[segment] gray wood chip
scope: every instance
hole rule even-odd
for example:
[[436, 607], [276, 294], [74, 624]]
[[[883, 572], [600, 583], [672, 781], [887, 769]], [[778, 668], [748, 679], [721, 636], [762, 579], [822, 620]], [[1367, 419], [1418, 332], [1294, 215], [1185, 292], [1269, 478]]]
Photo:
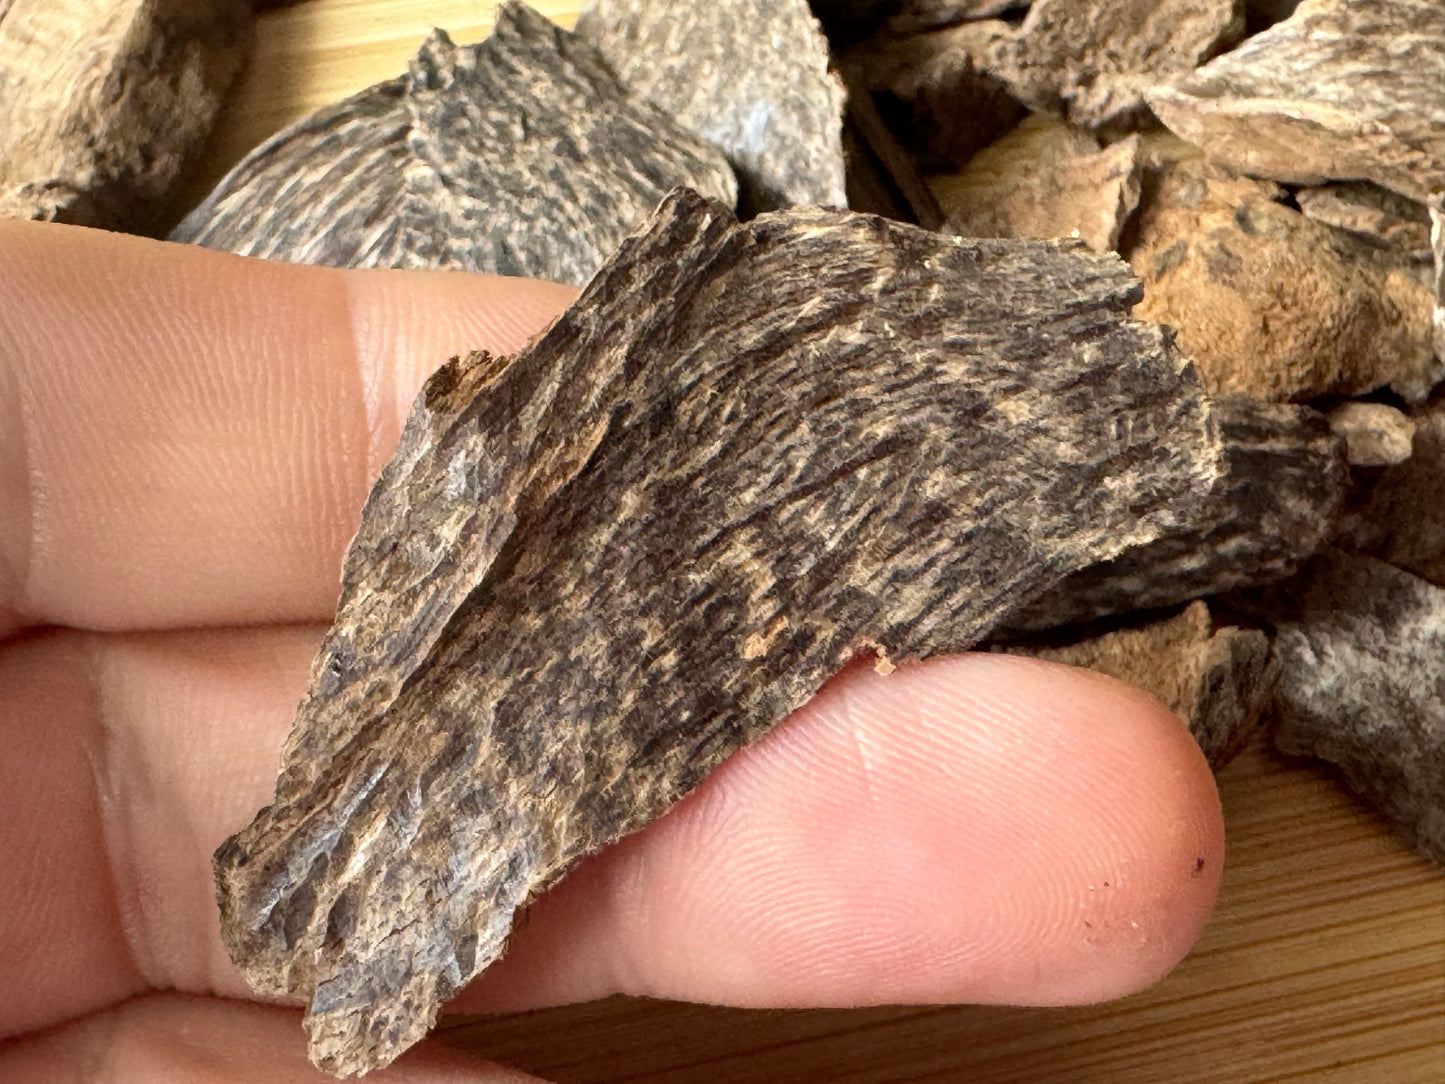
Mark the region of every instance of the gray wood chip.
[[839, 79], [828, 70], [828, 45], [805, 0], [592, 0], [579, 18], [577, 32], [594, 42], [628, 86], [695, 135], [724, 148], [742, 180], [744, 206], [754, 211], [797, 205], [846, 206], [842, 144], [844, 89]]
[[1291, 16], [1194, 72], [1164, 81], [1147, 96], [1150, 107], [1172, 130], [1242, 172], [1285, 182], [1311, 185], [1330, 180], [1370, 180], [1420, 202], [1432, 202], [1445, 188], [1445, 9], [1439, 0], [1302, 0]]
[[627, 92], [591, 44], [556, 27], [522, 3], [509, 3], [499, 10], [493, 35], [477, 46], [457, 46], [438, 31], [425, 43], [406, 76], [377, 85], [280, 133], [248, 156], [174, 232], [171, 238], [249, 255], [344, 267], [448, 268], [543, 278], [578, 285], [586, 282], [628, 233], [674, 186], [689, 185], [732, 205], [737, 184], [724, 156]]
[[1445, 665], [1445, 590], [1378, 560], [1331, 551], [1312, 562], [1288, 588], [1275, 593], [1282, 613], [1274, 639], [1281, 672], [1277, 687], [1275, 744], [1284, 753], [1314, 757], [1335, 765], [1352, 791], [1379, 811], [1406, 842], [1437, 863], [1445, 863]]

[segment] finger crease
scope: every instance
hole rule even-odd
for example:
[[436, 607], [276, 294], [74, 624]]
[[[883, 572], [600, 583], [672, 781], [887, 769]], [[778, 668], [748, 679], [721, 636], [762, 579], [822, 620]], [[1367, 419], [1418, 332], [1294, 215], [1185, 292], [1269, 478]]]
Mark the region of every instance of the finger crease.
[[94, 784], [110, 891], [131, 966], [151, 988], [167, 986], [157, 967], [139, 876], [139, 857], [135, 844], [133, 819], [129, 812], [114, 706], [109, 690], [101, 638], [87, 635], [87, 657], [90, 665], [89, 682], [95, 706], [95, 741], [86, 749]]

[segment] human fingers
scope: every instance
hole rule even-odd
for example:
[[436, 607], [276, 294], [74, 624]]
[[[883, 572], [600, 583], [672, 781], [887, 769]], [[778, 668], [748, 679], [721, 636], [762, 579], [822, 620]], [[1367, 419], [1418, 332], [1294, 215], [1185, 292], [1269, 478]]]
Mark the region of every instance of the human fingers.
[[[0, 1047], [0, 1079], [12, 1081], [104, 1081], [115, 1084], [334, 1084], [335, 1079], [308, 1064], [299, 1010], [216, 999], [154, 993]], [[478, 1060], [436, 1044], [420, 1044], [386, 1068], [367, 1075], [368, 1084], [538, 1084], [535, 1077]]]
[[[1078, 1002], [1114, 996], [1153, 982], [1187, 951], [1210, 908], [1222, 862], [1222, 830], [1212, 777], [1181, 724], [1145, 695], [1097, 675], [1014, 657], [979, 655], [904, 667], [888, 677], [853, 668], [767, 737], [730, 761], [661, 822], [582, 866], [523, 917], [509, 955], [458, 1001], [459, 1008], [509, 1010], [625, 992], [751, 1005], [846, 1005], [896, 1001]], [[278, 755], [319, 631], [274, 630], [33, 639], [0, 656], [0, 739], [23, 757], [0, 765], [0, 855], [3, 861], [0, 936], [0, 1031], [31, 1030], [155, 986], [244, 997], [247, 989], [220, 946], [209, 854], [270, 797]], [[64, 797], [68, 819], [57, 825], [53, 810]]]
[[346, 272], [245, 259], [211, 251], [53, 224], [0, 221], [0, 635], [26, 625], [53, 624], [112, 629], [329, 619], [339, 590], [338, 564], [372, 480], [389, 456], [417, 386], [446, 357], [475, 348], [513, 352], [564, 308], [576, 291], [552, 284], [482, 275], [416, 272]]
[[885, 677], [863, 666], [842, 675], [765, 741], [738, 754], [654, 828], [594, 858], [532, 907], [507, 956], [458, 1000], [457, 1009], [511, 1010], [621, 993], [757, 1007], [846, 1006], [891, 1003], [1075, 1004], [1110, 999], [1144, 988], [1165, 975], [1193, 944], [1210, 912], [1222, 871], [1224, 830], [1212, 775], [1183, 725], [1147, 694], [1091, 672], [1009, 656], [977, 654], [904, 667]]

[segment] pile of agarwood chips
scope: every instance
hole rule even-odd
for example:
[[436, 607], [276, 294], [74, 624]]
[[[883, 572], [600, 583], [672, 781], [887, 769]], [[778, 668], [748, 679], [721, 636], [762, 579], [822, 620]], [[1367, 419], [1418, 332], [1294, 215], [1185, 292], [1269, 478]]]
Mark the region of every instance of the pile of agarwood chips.
[[[425, 388], [346, 557], [342, 601], [293, 731], [275, 801], [216, 854], [227, 944], [259, 989], [307, 998], [313, 1058], [342, 1075], [384, 1064], [426, 1032], [443, 1000], [502, 952], [515, 911], [583, 856], [650, 821], [861, 653], [884, 671], [908, 660], [979, 646], [1097, 668], [1153, 691], [1185, 720], [1216, 769], [1266, 726], [1278, 750], [1321, 759], [1428, 859], [1445, 860], [1445, 7], [1419, 0], [813, 0], [591, 0], [573, 32], [508, 2], [487, 41], [463, 46], [436, 30], [404, 72], [285, 129], [255, 150], [170, 232], [171, 239], [261, 257], [348, 267], [449, 268], [541, 277], [584, 287], [575, 305], [515, 359], [453, 358]], [[70, 0], [0, 0], [0, 213], [154, 232], [244, 57], [249, 13], [239, 0], [184, 5], [115, 0], [102, 24]]]

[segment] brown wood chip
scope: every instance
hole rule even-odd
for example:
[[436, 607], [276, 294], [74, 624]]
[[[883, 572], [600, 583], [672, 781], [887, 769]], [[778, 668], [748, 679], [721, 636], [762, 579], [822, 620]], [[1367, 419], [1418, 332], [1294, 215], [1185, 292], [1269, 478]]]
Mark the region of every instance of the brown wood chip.
[[340, 1075], [382, 1066], [426, 1033], [443, 1001], [502, 953], [515, 911], [582, 857], [657, 817], [735, 751], [807, 701], [833, 672], [859, 652], [894, 664], [969, 647], [1005, 615], [1066, 573], [1194, 521], [1220, 467], [1210, 404], [1162, 332], [1127, 315], [1138, 289], [1122, 262], [1067, 244], [961, 240], [868, 216], [810, 210], [768, 214], [739, 226], [726, 208], [685, 192], [670, 198], [545, 335], [509, 363], [478, 354], [446, 365], [425, 386], [345, 560], [343, 597], [288, 743], [274, 801], [215, 855], [225, 943], [258, 991], [306, 998], [313, 1060]]

